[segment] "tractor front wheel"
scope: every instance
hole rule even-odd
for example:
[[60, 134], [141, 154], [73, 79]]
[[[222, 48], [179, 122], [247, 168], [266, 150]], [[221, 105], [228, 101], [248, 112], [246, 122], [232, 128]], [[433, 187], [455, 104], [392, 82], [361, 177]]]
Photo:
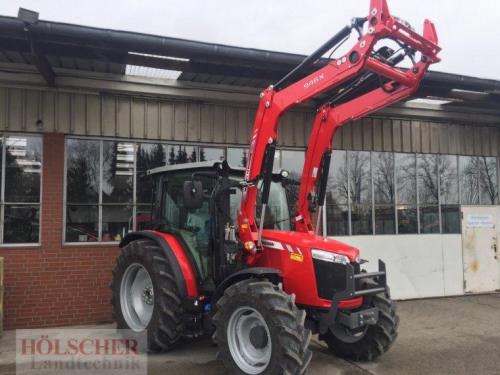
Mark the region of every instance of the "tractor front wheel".
[[275, 375], [282, 374], [299, 375], [304, 374], [312, 356], [308, 347], [311, 335], [310, 331], [304, 328], [305, 312], [296, 307], [293, 297], [285, 293], [282, 288], [269, 282], [251, 279], [234, 284], [226, 290], [224, 296], [217, 302], [217, 311], [212, 321], [216, 327], [214, 338], [219, 350], [219, 357], [223, 362], [230, 374], [264, 374]]
[[[391, 346], [396, 339], [398, 332], [399, 317], [396, 313], [396, 303], [390, 297], [388, 293], [381, 293], [370, 297], [365, 297], [365, 302], [362, 307], [367, 308], [377, 307], [379, 311], [378, 322], [374, 325], [365, 326], [364, 328], [353, 331], [339, 323], [335, 324], [326, 334], [320, 335], [320, 339], [326, 342], [331, 352], [342, 358], [357, 361], [371, 361], [388, 351]], [[374, 280], [367, 279], [364, 283], [364, 288], [372, 288], [378, 285]]]

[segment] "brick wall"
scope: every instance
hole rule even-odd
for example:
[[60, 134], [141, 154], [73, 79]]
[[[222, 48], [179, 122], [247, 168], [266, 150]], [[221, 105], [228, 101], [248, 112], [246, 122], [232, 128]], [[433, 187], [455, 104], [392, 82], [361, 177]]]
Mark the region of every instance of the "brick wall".
[[41, 246], [25, 248], [5, 247], [0, 249], [0, 256], [4, 257], [5, 280], [4, 321], [5, 329], [93, 323], [105, 321], [111, 321], [110, 296], [109, 284], [111, 279], [111, 273], [118, 250], [116, 246], [103, 245], [73, 246], [62, 246], [64, 170], [64, 135], [55, 133], [46, 133], [43, 137], [43, 168], [41, 226]]

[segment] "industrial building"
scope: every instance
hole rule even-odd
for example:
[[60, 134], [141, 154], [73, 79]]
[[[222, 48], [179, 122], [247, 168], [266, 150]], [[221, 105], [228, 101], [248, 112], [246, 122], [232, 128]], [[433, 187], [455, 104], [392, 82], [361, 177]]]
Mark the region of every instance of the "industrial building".
[[[160, 36], [1, 16], [0, 21], [0, 163], [0, 254], [5, 260], [5, 328], [17, 328], [92, 323], [111, 320], [109, 284], [119, 242], [127, 232], [147, 228], [151, 203], [151, 183], [145, 171], [161, 165], [226, 158], [230, 164], [243, 166], [260, 91], [283, 76], [303, 59], [300, 55], [211, 44]], [[500, 290], [500, 264], [496, 248], [500, 233], [500, 209], [498, 200], [500, 141], [500, 82], [439, 72], [429, 72], [415, 97], [345, 126], [336, 134], [323, 232], [360, 248], [362, 256], [373, 265], [381, 257], [387, 264], [392, 294], [395, 299], [434, 297]], [[275, 167], [291, 171], [291, 178], [299, 178], [317, 103], [310, 103], [283, 116]], [[318, 61], [315, 65], [328, 64], [326, 59]]]

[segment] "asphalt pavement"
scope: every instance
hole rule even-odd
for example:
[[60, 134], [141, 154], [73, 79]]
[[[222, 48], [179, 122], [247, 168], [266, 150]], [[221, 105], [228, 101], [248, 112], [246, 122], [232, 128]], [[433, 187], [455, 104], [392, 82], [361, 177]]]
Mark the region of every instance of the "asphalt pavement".
[[[375, 374], [379, 375], [424, 374], [450, 374], [457, 375], [468, 374], [500, 375], [500, 294], [490, 294], [447, 298], [408, 301], [398, 302], [398, 311], [401, 319], [398, 339], [389, 352], [374, 362], [366, 363], [358, 363], [346, 361], [331, 355], [325, 345], [313, 338], [311, 344], [313, 358], [308, 371], [308, 375], [342, 375]], [[216, 360], [216, 349], [208, 338], [185, 342], [170, 353], [149, 355], [148, 374], [176, 375], [199, 374], [205, 375], [224, 374], [224, 369], [220, 361]], [[0, 342], [0, 374], [15, 374], [15, 331], [6, 331]]]

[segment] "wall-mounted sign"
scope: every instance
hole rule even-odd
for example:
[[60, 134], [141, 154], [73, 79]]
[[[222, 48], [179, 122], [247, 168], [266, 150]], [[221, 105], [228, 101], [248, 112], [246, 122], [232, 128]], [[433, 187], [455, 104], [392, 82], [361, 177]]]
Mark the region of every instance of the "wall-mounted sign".
[[493, 215], [489, 214], [468, 214], [467, 217], [466, 227], [479, 228], [492, 228], [495, 226], [494, 223]]

